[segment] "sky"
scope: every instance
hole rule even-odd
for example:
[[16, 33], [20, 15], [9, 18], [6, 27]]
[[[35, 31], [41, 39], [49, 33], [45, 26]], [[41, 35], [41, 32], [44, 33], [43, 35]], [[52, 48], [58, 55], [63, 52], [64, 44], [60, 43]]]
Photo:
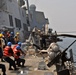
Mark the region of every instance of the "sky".
[[[55, 31], [56, 29], [57, 33], [67, 33], [76, 35], [76, 0], [28, 0], [30, 5], [33, 4], [37, 5], [36, 6], [36, 10], [39, 11], [43, 11], [45, 15], [45, 17], [49, 19], [49, 28], [51, 28]], [[64, 49], [68, 47], [68, 45], [69, 45], [76, 39], [74, 38], [64, 38], [62, 43], [61, 41], [59, 44], [59, 45], [64, 48]], [[75, 52], [76, 52], [75, 48], [76, 50], [76, 42], [71, 48], [73, 49], [73, 54], [74, 52], [76, 56], [76, 54]], [[74, 60], [76, 60], [75, 58], [76, 58], [75, 56]]]
[[36, 5], [36, 9], [37, 11], [41, 11], [44, 12], [45, 16], [45, 17], [49, 19], [49, 28], [52, 28], [55, 32], [55, 30], [59, 33], [68, 33], [66, 32], [76, 34], [76, 0], [27, 0], [29, 1], [29, 5], [34, 4]]

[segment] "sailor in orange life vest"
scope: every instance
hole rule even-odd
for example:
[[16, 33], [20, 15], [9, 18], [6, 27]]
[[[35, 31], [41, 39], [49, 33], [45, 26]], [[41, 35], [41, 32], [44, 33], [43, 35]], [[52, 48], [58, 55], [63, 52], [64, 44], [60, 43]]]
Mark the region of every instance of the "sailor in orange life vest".
[[13, 51], [19, 44], [20, 48], [22, 43], [20, 42], [19, 42], [12, 47]]
[[[25, 54], [21, 49], [19, 45], [15, 48], [14, 48], [13, 52], [14, 50], [14, 56], [15, 60], [17, 63], [16, 64], [20, 67], [24, 67], [25, 60], [20, 58], [20, 57], [23, 53], [25, 56]], [[22, 66], [21, 64], [22, 62]]]
[[[11, 55], [12, 57], [14, 53], [13, 52], [12, 48], [11, 47], [12, 43], [10, 42], [8, 42], [6, 47], [4, 48], [4, 52], [3, 53], [5, 61], [9, 63], [9, 70], [13, 70], [14, 67], [14, 71], [15, 70], [19, 69], [17, 68], [16, 67], [15, 61], [10, 58]], [[12, 67], [13, 65], [13, 69]]]
[[[16, 47], [19, 46], [21, 47], [21, 44], [23, 43], [19, 42], [12, 47], [12, 48], [14, 53], [15, 51], [14, 50], [16, 50]], [[15, 58], [15, 62], [19, 67], [20, 65], [19, 66], [16, 59]], [[24, 54], [25, 56], [25, 53], [20, 49], [23, 55]]]

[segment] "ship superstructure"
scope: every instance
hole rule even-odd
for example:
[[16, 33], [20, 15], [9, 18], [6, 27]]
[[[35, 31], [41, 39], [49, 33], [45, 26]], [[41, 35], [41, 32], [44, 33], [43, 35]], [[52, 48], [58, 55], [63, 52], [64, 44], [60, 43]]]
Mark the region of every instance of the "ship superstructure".
[[[10, 30], [10, 31], [14, 31], [14, 33], [19, 32], [21, 37], [24, 37], [20, 39], [22, 40], [20, 41], [24, 41], [27, 37], [28, 38], [29, 33], [30, 29], [31, 29], [35, 26], [36, 26], [41, 29], [42, 26], [48, 24], [48, 19], [46, 19], [43, 12], [40, 12], [35, 10], [36, 8], [36, 6], [35, 5], [31, 5], [30, 8], [30, 13], [28, 11], [27, 4], [24, 3], [27, 3], [23, 0], [0, 0], [0, 28], [3, 29], [1, 28], [6, 28]], [[29, 19], [28, 14], [30, 14], [30, 16], [31, 21], [29, 21], [28, 17]]]

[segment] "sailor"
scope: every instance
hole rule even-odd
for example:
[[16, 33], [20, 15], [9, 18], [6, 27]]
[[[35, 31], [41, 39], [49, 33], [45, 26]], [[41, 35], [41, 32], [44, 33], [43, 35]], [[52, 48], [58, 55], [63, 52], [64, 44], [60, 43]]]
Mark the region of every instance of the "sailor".
[[40, 53], [45, 52], [49, 53], [48, 54], [48, 58], [50, 61], [53, 60], [58, 53], [59, 51], [60, 53], [60, 50], [58, 44], [54, 42], [52, 42], [48, 48], [47, 50], [41, 50]]
[[22, 53], [24, 53], [24, 50], [23, 52], [21, 47], [22, 43], [20, 42], [19, 42], [12, 47], [14, 53], [15, 48], [18, 46], [20, 46]]
[[44, 35], [43, 32], [41, 32], [40, 37], [40, 41], [41, 49], [46, 49], [46, 40]]
[[2, 69], [3, 75], [6, 75], [6, 69], [5, 65], [1, 64], [0, 65], [0, 69]]
[[[16, 49], [15, 47], [13, 51], [14, 51], [14, 57], [16, 62], [17, 60], [17, 64], [20, 68], [20, 66], [23, 67], [24, 67], [25, 60], [20, 58], [21, 54], [22, 55], [26, 56], [25, 55], [24, 51], [23, 53], [19, 45], [17, 47], [16, 45]], [[22, 62], [22, 66], [21, 64]]]
[[10, 42], [10, 31], [8, 31], [6, 32], [7, 42]]
[[18, 43], [12, 46], [13, 53], [14, 51], [18, 45], [19, 46], [21, 47], [21, 44], [23, 43], [19, 42]]
[[67, 53], [65, 52], [63, 52], [62, 57], [61, 55], [62, 65], [65, 69], [65, 63], [66, 61], [70, 61], [70, 58], [67, 57]]
[[3, 38], [2, 39], [3, 35], [1, 33], [0, 35], [0, 56], [2, 63], [4, 61], [3, 58], [3, 48], [5, 44], [5, 42]]
[[14, 32], [11, 32], [10, 35], [10, 42], [13, 44], [15, 44], [14, 37]]
[[17, 32], [14, 38], [15, 44], [17, 44], [19, 42], [20, 38], [19, 34], [21, 33]]
[[13, 56], [13, 51], [11, 47], [12, 43], [10, 42], [8, 42], [6, 47], [4, 48], [4, 52], [3, 53], [5, 61], [9, 63], [9, 70], [13, 70], [12, 67], [13, 65], [14, 70], [17, 70], [15, 63], [16, 62], [9, 57]]
[[19, 46], [21, 47], [21, 44], [23, 43], [19, 42], [18, 43], [12, 46], [13, 53], [15, 49], [18, 45]]
[[5, 41], [5, 46], [7, 43], [7, 38], [5, 32], [3, 32], [5, 31], [1, 32], [3, 40]]

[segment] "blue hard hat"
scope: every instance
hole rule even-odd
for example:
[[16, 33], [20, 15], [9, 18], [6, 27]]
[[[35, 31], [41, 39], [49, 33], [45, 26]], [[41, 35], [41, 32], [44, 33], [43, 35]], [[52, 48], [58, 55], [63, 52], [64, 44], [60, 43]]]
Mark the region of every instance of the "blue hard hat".
[[12, 35], [15, 33], [13, 32], [9, 33]]
[[19, 50], [21, 49], [20, 46], [17, 46], [16, 49]]
[[22, 43], [20, 42], [18, 42], [18, 44], [20, 47]]
[[13, 43], [9, 42], [8, 41], [7, 46], [11, 46], [12, 44]]
[[1, 32], [1, 34], [5, 34], [5, 32]]

